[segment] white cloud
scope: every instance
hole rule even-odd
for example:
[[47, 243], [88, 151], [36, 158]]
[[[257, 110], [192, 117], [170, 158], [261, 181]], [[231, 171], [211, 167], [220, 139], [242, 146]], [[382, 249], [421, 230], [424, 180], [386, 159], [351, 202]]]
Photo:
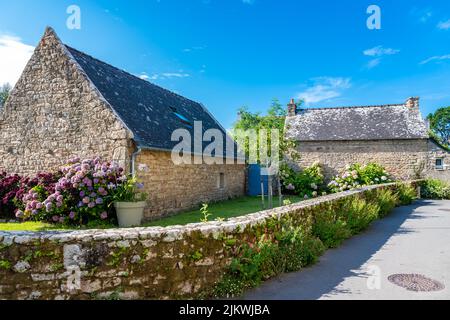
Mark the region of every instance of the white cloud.
[[146, 74], [143, 74], [139, 75], [139, 78], [143, 80], [147, 80], [146, 81], [150, 80], [150, 76], [149, 76]]
[[164, 78], [185, 78], [190, 76], [190, 74], [184, 73], [163, 73], [160, 75]]
[[368, 49], [363, 51], [363, 54], [367, 56], [376, 57], [380, 57], [386, 55], [394, 55], [399, 53], [401, 51], [400, 50], [389, 48], [382, 48], [384, 47], [380, 45], [373, 48]]
[[371, 69], [379, 65], [381, 61], [381, 58], [376, 58], [371, 60], [367, 63], [366, 67], [369, 69]]
[[312, 86], [308, 88], [304, 91], [297, 94], [296, 97], [304, 100], [306, 104], [316, 103], [321, 101], [328, 100], [342, 96], [342, 91], [351, 87], [351, 78], [334, 77], [320, 77], [312, 79]]
[[436, 62], [450, 59], [450, 54], [446, 54], [448, 55], [437, 56], [433, 56], [424, 60], [422, 62], [418, 63], [422, 65], [435, 61], [437, 61]]
[[434, 14], [432, 8], [421, 8], [413, 7], [410, 12], [411, 15], [420, 22], [422, 23], [426, 23], [431, 19]]
[[15, 85], [27, 63], [31, 57], [34, 51], [34, 47], [24, 44], [20, 38], [6, 35], [0, 35], [0, 85], [7, 82], [11, 84], [11, 85]]
[[450, 28], [450, 19], [446, 21], [442, 21], [438, 23], [437, 28], [443, 30], [449, 30]]
[[175, 78], [185, 78], [190, 77], [190, 74], [181, 72], [169, 72], [157, 74], [149, 75], [144, 72], [139, 75], [136, 75], [143, 80], [149, 81], [160, 80]]
[[433, 15], [432, 11], [426, 11], [420, 16], [419, 20], [423, 23], [427, 22], [432, 16]]
[[186, 48], [182, 50], [183, 52], [188, 53], [195, 51], [205, 50], [204, 49], [206, 48], [203, 46], [193, 46], [195, 47]]

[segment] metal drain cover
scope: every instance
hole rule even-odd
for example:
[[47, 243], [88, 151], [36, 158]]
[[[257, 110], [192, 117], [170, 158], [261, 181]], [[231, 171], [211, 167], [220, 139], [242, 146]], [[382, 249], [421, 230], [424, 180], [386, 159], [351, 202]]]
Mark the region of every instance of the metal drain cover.
[[426, 276], [419, 274], [395, 274], [388, 277], [388, 280], [392, 283], [404, 288], [410, 291], [421, 292], [426, 292], [439, 291], [444, 289], [445, 287], [443, 284], [435, 280], [426, 277]]

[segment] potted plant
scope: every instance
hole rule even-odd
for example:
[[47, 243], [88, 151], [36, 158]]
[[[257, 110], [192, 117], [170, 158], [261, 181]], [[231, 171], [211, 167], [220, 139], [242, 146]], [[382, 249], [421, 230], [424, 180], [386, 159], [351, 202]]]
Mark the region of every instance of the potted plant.
[[120, 228], [139, 226], [142, 222], [147, 195], [139, 190], [143, 190], [143, 184], [138, 183], [136, 176], [130, 177], [124, 176], [117, 184], [113, 192], [113, 203], [116, 210], [119, 226]]

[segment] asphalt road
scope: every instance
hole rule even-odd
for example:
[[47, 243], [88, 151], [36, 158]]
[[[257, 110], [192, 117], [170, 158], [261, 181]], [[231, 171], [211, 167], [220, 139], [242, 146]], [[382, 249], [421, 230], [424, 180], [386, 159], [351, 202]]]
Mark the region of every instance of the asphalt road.
[[[285, 274], [266, 282], [260, 287], [247, 292], [243, 298], [248, 299], [274, 300], [278, 299], [295, 300], [336, 299], [344, 300], [375, 299], [400, 300], [419, 299], [450, 299], [450, 201], [433, 201], [421, 200], [412, 205], [398, 208], [387, 217], [374, 223], [369, 230], [348, 240], [338, 248], [329, 250], [321, 258], [319, 263], [295, 273]], [[390, 282], [387, 277], [394, 274], [420, 274], [437, 281], [446, 286], [443, 290], [428, 292], [411, 291]]]

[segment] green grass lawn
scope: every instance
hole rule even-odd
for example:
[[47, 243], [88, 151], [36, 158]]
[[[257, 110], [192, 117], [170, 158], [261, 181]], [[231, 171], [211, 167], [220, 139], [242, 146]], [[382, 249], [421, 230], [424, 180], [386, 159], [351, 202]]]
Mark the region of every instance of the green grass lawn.
[[[227, 219], [230, 218], [257, 212], [262, 210], [261, 199], [260, 197], [246, 197], [238, 198], [231, 200], [209, 204], [209, 211], [211, 214], [208, 221], [213, 221], [219, 218]], [[157, 220], [143, 225], [146, 226], [158, 226], [183, 225], [200, 222], [202, 216], [199, 209], [197, 209]], [[54, 225], [42, 222], [26, 222], [22, 223], [0, 223], [0, 231], [37, 231], [60, 230], [68, 230], [68, 227], [58, 225]], [[83, 229], [112, 228], [115, 226], [107, 225], [94, 225], [83, 228]], [[303, 200], [298, 196], [287, 196], [282, 199], [288, 199], [293, 203]], [[279, 205], [278, 197], [274, 197], [273, 201], [274, 207], [278, 207]], [[267, 198], [266, 200], [266, 207], [267, 205]]]
[[[248, 196], [227, 201], [215, 203], [209, 205], [209, 212], [212, 214], [209, 218], [209, 222], [220, 218], [226, 219], [257, 212], [263, 210], [262, 208], [261, 197], [248, 197]], [[144, 224], [147, 226], [158, 226], [181, 225], [186, 225], [186, 224], [199, 222], [202, 217], [199, 209], [190, 211]], [[282, 199], [288, 199], [293, 203], [298, 202], [302, 199], [298, 196], [287, 196]], [[279, 207], [279, 202], [278, 197], [274, 197], [273, 202], [274, 207]], [[267, 205], [267, 197], [266, 199], [266, 207]]]

